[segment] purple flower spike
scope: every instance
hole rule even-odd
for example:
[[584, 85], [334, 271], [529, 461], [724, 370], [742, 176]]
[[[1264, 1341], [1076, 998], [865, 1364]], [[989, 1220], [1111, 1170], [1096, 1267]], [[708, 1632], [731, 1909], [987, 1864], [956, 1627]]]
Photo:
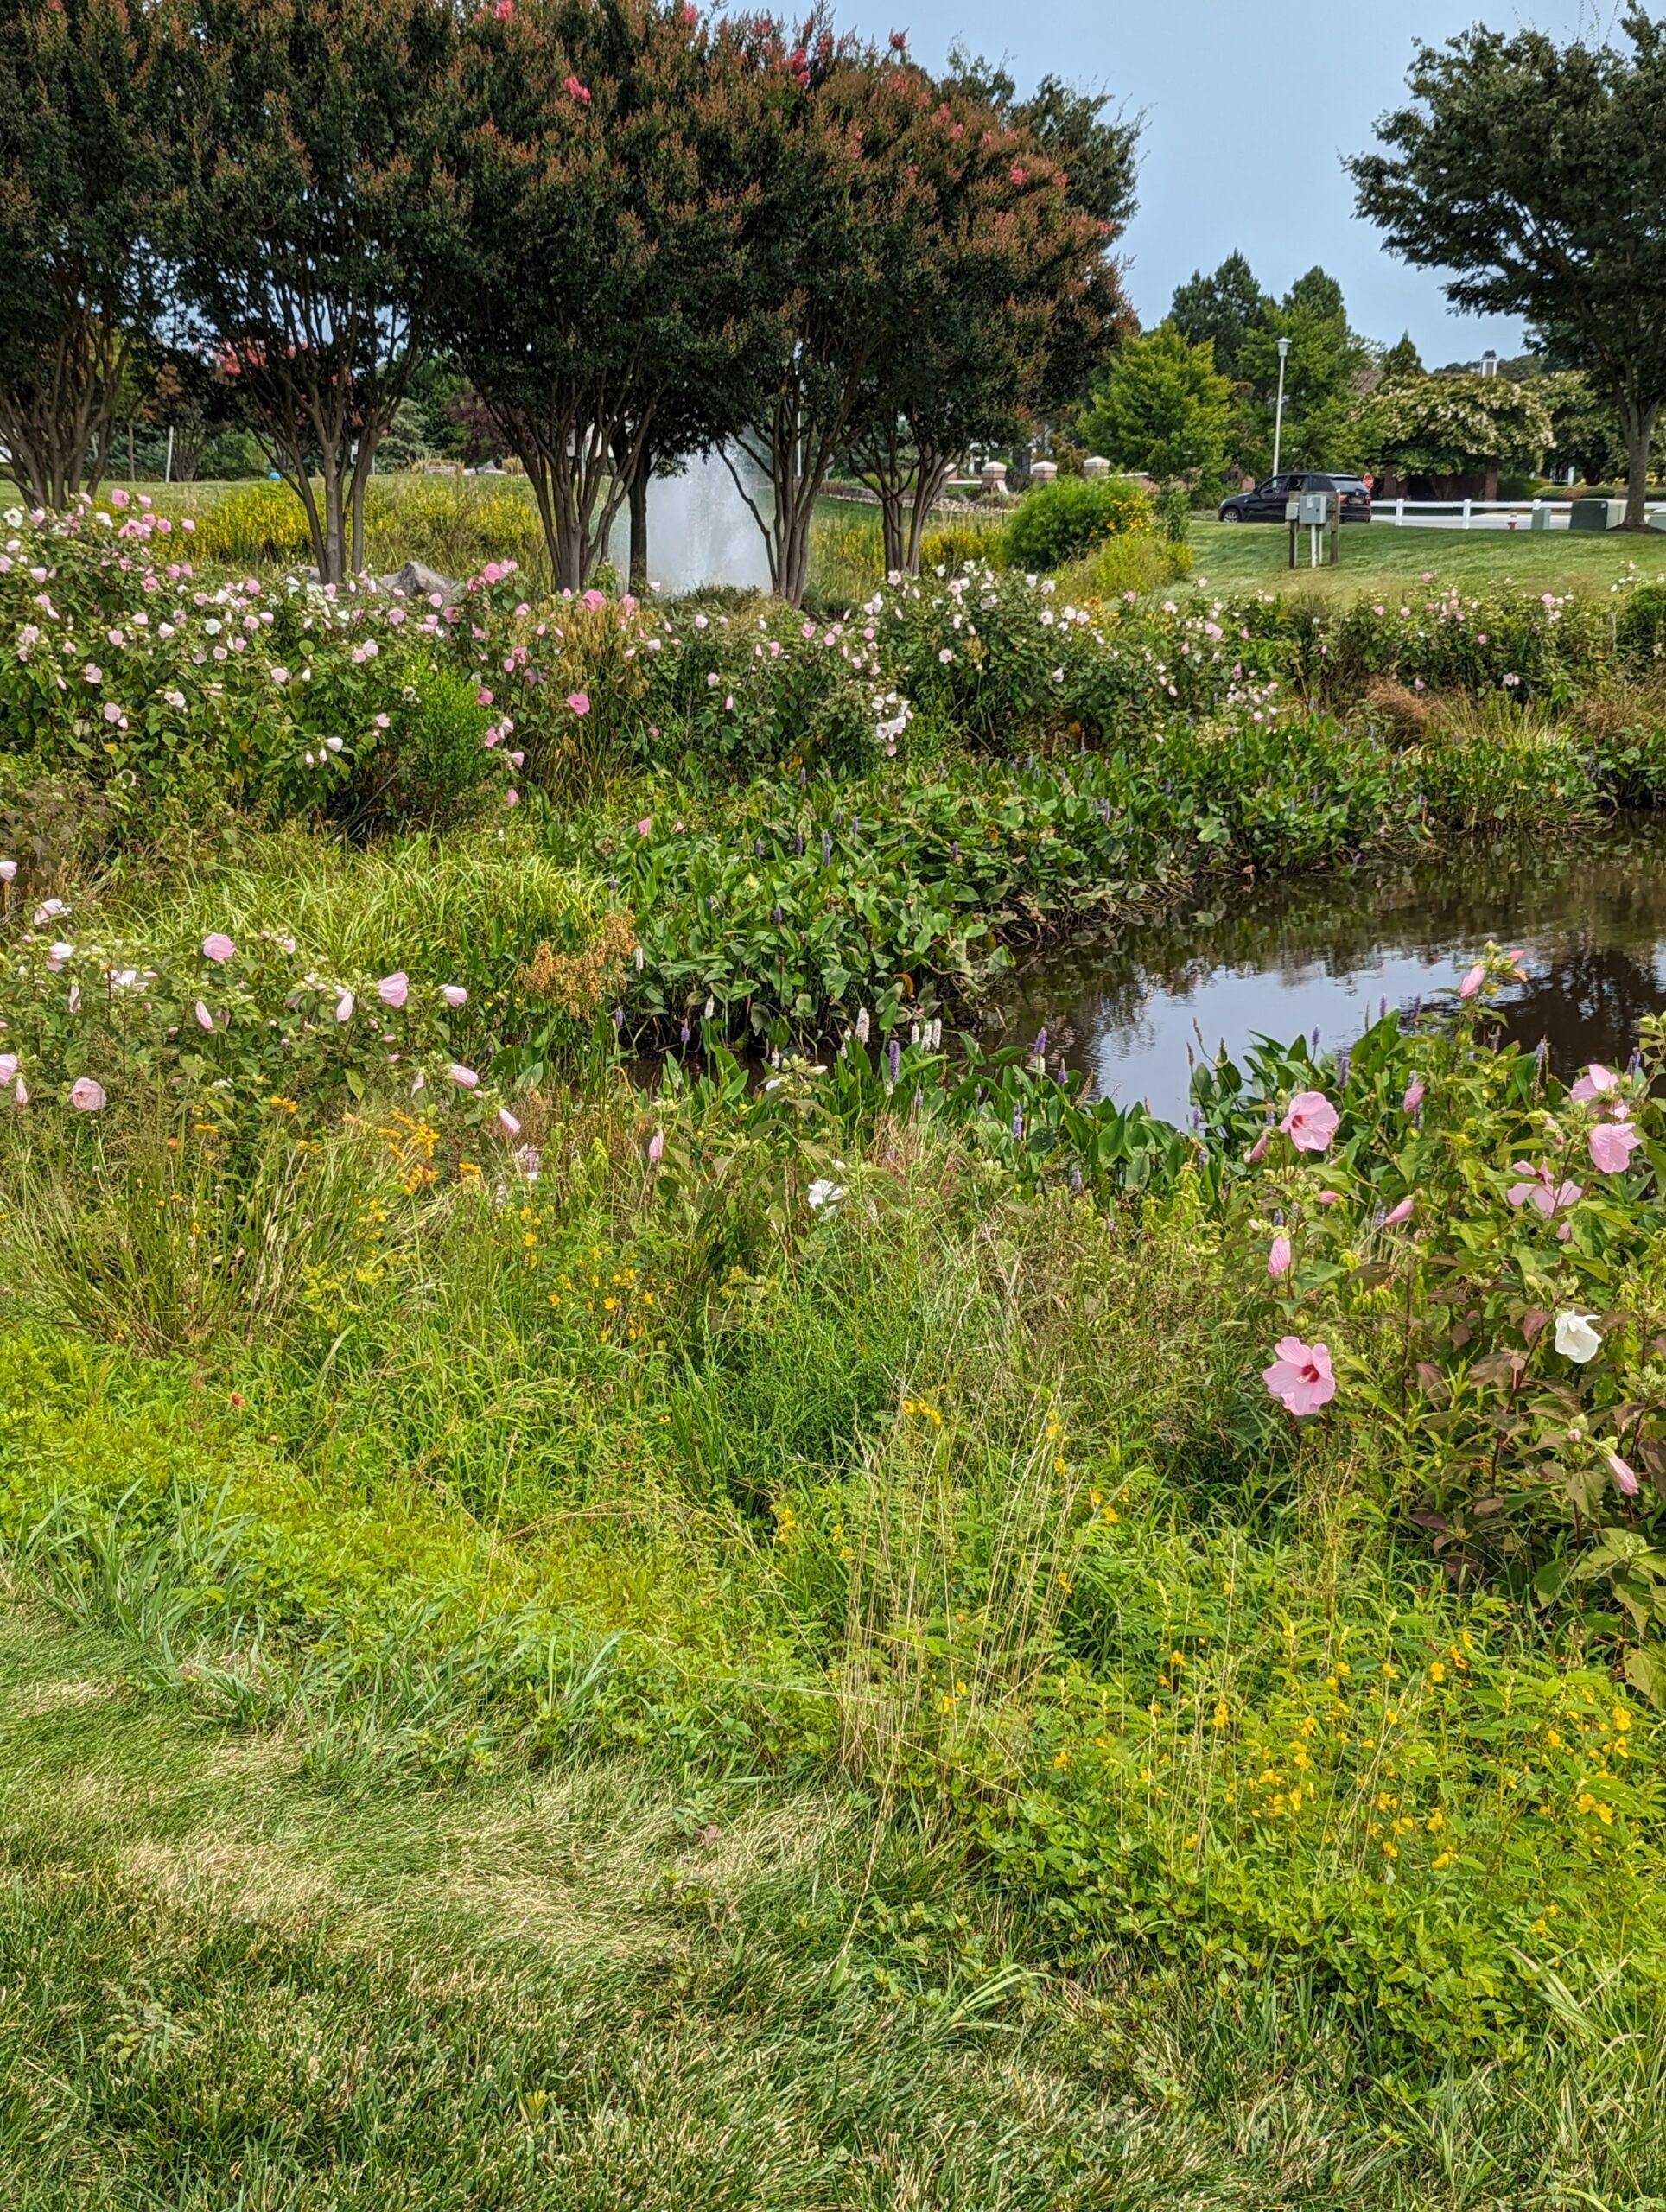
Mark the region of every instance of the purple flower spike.
[[901, 1051], [899, 1040], [893, 1036], [888, 1044], [887, 1055], [891, 1083], [894, 1084], [898, 1080], [900, 1074]]
[[1021, 1109], [1014, 1109], [1012, 1124], [1012, 1135], [1014, 1140], [1021, 1140], [1024, 1134], [1024, 1118]]

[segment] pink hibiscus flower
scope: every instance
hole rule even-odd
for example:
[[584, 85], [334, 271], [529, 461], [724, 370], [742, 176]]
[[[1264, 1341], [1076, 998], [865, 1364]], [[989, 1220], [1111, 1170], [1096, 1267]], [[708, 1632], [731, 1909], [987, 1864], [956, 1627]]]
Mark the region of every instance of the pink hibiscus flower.
[[1340, 1122], [1338, 1109], [1320, 1091], [1303, 1090], [1295, 1095], [1278, 1127], [1289, 1135], [1297, 1150], [1320, 1154], [1327, 1149]]
[[1305, 1417], [1329, 1402], [1336, 1394], [1336, 1383], [1327, 1346], [1321, 1343], [1309, 1345], [1294, 1334], [1280, 1339], [1275, 1347], [1275, 1362], [1263, 1370], [1262, 1378], [1269, 1392], [1297, 1417]]

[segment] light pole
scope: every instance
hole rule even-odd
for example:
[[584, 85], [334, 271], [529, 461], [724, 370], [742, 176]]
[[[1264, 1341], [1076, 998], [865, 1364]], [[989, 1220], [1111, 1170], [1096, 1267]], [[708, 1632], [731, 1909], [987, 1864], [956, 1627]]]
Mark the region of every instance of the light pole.
[[1288, 337], [1280, 337], [1277, 341], [1279, 369], [1275, 416], [1275, 443], [1272, 466], [1274, 476], [1279, 473], [1281, 441], [1281, 423], [1284, 398], [1286, 363], [1291, 342]]

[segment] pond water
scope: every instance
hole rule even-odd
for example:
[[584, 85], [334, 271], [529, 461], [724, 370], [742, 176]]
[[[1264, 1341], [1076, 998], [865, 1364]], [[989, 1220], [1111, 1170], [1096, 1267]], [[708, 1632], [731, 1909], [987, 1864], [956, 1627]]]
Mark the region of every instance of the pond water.
[[1172, 1120], [1186, 1116], [1191, 1053], [1240, 1052], [1259, 1034], [1286, 1042], [1318, 1028], [1322, 1048], [1351, 1042], [1386, 1003], [1399, 1009], [1448, 989], [1488, 939], [1525, 949], [1528, 979], [1499, 1002], [1510, 1033], [1530, 1046], [1546, 1039], [1558, 1069], [1629, 1056], [1639, 1017], [1666, 1007], [1666, 818], [1634, 816], [1563, 844], [1489, 839], [1389, 869], [1356, 870], [1217, 893], [1212, 905], [1048, 949], [1014, 977], [991, 1021], [1002, 1038], [1027, 1042], [1045, 1026], [1049, 1050], [1089, 1074], [1091, 1095], [1139, 1102]]

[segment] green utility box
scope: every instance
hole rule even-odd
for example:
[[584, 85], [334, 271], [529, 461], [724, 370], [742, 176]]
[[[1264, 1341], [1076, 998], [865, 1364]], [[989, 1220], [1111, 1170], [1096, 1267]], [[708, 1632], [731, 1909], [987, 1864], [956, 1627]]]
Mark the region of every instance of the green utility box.
[[1574, 531], [1600, 531], [1618, 528], [1625, 519], [1625, 502], [1620, 499], [1599, 498], [1582, 498], [1571, 502], [1569, 527]]

